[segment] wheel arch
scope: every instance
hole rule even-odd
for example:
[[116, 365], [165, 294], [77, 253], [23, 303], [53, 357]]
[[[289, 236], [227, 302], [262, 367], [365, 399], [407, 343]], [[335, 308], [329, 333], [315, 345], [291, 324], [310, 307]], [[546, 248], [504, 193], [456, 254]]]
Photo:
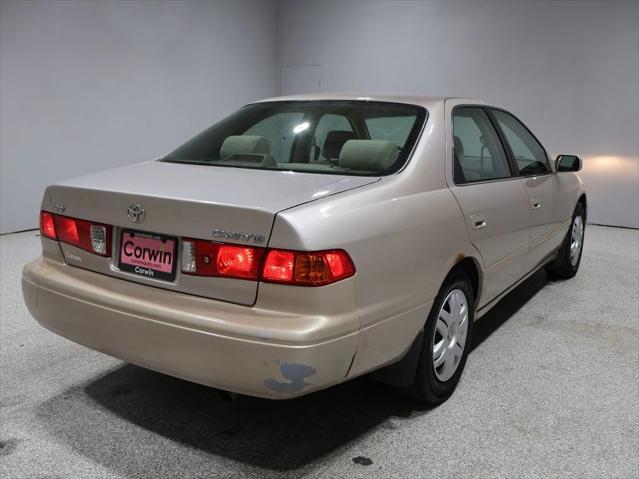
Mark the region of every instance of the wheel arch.
[[581, 194], [577, 201], [577, 204], [581, 203], [583, 206], [585, 215], [587, 220], [587, 210], [588, 212], [587, 205], [587, 197], [585, 192]]
[[451, 269], [443, 280], [442, 284], [452, 275], [459, 272], [463, 273], [469, 278], [472, 287], [475, 305], [478, 306], [483, 284], [483, 277], [480, 265], [476, 258], [470, 256], [466, 256], [459, 259]]
[[[428, 316], [419, 332], [405, 355], [398, 361], [380, 369], [372, 372], [371, 377], [377, 381], [391, 386], [400, 387], [406, 387], [413, 382], [417, 369], [423, 340], [424, 330]], [[451, 268], [441, 281], [440, 290], [449, 278], [455, 274], [461, 273], [469, 278], [473, 291], [475, 308], [479, 303], [479, 298], [481, 293], [482, 283], [482, 276], [480, 263], [477, 259], [471, 256], [459, 255]]]

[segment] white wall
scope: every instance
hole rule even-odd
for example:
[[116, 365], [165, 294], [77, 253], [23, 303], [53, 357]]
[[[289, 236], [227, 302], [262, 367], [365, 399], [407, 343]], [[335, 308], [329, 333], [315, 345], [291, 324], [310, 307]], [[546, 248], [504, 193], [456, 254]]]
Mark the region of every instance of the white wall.
[[252, 100], [276, 94], [279, 80], [276, 71], [276, 4], [269, 1], [214, 2], [128, 1], [1, 1], [0, 6], [0, 233], [36, 227], [40, 201], [45, 186], [58, 180], [92, 171], [154, 158], [168, 151], [233, 110]]
[[532, 128], [552, 153], [578, 153], [586, 160], [582, 177], [590, 194], [590, 220], [599, 223], [639, 227], [639, 1], [492, 2], [284, 1], [73, 1], [0, 1], [0, 233], [35, 227], [43, 188], [54, 181], [96, 170], [158, 157], [245, 102], [278, 93], [280, 65], [321, 65], [321, 90], [357, 90], [478, 96], [512, 110]]
[[639, 227], [639, 1], [488, 2], [480, 1], [418, 2], [284, 1], [278, 4], [278, 65], [321, 65], [321, 89], [325, 91], [357, 91], [421, 93], [479, 97], [513, 111], [534, 131], [551, 153], [577, 153], [585, 159], [585, 168], [581, 175], [589, 192], [590, 222]]

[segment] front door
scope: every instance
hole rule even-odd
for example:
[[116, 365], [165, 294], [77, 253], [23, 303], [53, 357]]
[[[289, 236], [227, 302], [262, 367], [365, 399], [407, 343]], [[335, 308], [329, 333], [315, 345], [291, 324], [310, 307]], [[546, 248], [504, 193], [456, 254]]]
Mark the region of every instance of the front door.
[[532, 270], [546, 260], [560, 245], [565, 233], [566, 229], [558, 219], [558, 211], [559, 185], [557, 175], [552, 172], [547, 155], [543, 147], [533, 135], [519, 120], [509, 113], [501, 110], [491, 109], [495, 123], [502, 133], [518, 173], [521, 177], [529, 199], [530, 223], [530, 249], [525, 272]]

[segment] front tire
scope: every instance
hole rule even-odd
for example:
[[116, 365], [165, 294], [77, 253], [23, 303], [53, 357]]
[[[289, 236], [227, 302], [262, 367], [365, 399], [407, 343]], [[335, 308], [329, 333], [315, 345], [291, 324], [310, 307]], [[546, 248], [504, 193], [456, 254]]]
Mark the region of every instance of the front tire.
[[576, 207], [572, 218], [571, 225], [556, 258], [546, 266], [546, 272], [553, 277], [567, 279], [574, 277], [578, 271], [583, 250], [583, 246], [585, 231], [586, 216], [583, 204], [579, 202]]
[[433, 406], [440, 404], [450, 397], [458, 383], [464, 368], [471, 344], [474, 316], [474, 296], [471, 284], [466, 275], [456, 272], [448, 278], [442, 287], [434, 303], [425, 326], [423, 343], [419, 361], [413, 384], [402, 391], [411, 398]]

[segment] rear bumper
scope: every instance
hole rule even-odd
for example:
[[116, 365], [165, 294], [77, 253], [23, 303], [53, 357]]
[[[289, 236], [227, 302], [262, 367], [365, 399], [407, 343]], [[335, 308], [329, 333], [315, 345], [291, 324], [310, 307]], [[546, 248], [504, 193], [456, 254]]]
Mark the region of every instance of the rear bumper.
[[[357, 347], [357, 326], [352, 324], [349, 331], [320, 340], [305, 341], [310, 325], [316, 339], [320, 323], [333, 324], [328, 317], [320, 317], [310, 322], [291, 314], [246, 307], [154, 288], [129, 282], [58, 263], [41, 257], [27, 264], [23, 269], [22, 285], [25, 302], [29, 310], [41, 325], [79, 344], [138, 365], [187, 380], [242, 394], [274, 399], [292, 398], [345, 381]], [[338, 321], [346, 324], [343, 316]]]

